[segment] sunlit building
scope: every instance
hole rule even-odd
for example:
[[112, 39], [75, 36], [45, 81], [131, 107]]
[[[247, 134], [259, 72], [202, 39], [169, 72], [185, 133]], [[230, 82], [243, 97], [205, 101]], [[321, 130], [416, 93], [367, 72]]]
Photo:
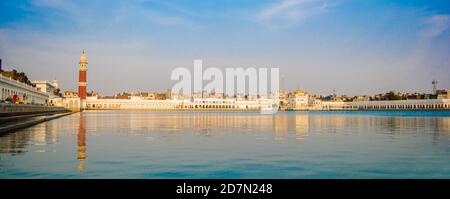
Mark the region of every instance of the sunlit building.
[[34, 84], [37, 90], [43, 92], [47, 93], [50, 97], [54, 96], [55, 92], [58, 88], [58, 82], [59, 81], [55, 80], [52, 82], [46, 81], [48, 80], [44, 80], [42, 81], [32, 81], [32, 84]]
[[308, 110], [309, 108], [309, 94], [306, 93], [298, 89], [293, 93], [289, 94], [287, 101], [288, 101], [287, 108], [289, 110]]

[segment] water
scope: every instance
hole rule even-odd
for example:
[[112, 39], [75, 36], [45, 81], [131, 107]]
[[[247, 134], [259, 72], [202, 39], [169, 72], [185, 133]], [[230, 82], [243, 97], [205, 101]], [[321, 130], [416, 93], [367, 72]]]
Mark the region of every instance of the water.
[[275, 115], [261, 115], [256, 112], [204, 112], [168, 111], [86, 111], [47, 122], [0, 137], [0, 178], [334, 178], [450, 178], [450, 111], [392, 111], [280, 112]]

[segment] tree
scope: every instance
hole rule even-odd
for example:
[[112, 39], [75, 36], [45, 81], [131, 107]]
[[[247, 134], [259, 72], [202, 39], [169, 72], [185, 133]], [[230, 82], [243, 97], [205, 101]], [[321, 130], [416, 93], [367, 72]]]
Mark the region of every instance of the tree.
[[392, 91], [388, 93], [386, 93], [385, 98], [387, 100], [401, 100], [402, 98], [402, 97], [396, 94]]
[[0, 73], [7, 77], [29, 85], [33, 86], [31, 82], [28, 78], [26, 74], [23, 72], [17, 72], [17, 70], [13, 69], [15, 70], [9, 71], [3, 71]]
[[56, 89], [55, 89], [53, 94], [57, 96], [62, 97], [62, 94], [60, 92], [62, 91], [58, 88]]

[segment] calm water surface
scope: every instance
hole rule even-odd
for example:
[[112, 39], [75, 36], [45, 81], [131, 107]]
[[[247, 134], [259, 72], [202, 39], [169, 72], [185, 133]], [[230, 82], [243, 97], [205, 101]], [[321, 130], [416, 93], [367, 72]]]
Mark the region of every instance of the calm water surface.
[[85, 111], [4, 135], [0, 137], [0, 178], [450, 178], [450, 111], [392, 111], [324, 112], [281, 112], [275, 115], [263, 115], [253, 112], [125, 111]]

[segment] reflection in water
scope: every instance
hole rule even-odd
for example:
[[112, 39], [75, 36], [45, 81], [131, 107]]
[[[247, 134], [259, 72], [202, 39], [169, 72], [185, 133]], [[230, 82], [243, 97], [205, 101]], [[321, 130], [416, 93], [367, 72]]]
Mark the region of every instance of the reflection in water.
[[196, 135], [201, 136], [223, 135], [225, 133], [270, 133], [274, 140], [285, 140], [291, 138], [301, 141], [313, 133], [319, 134], [326, 133], [346, 133], [350, 130], [357, 134], [367, 132], [372, 132], [386, 134], [392, 134], [406, 132], [432, 132], [435, 140], [443, 133], [450, 134], [450, 117], [423, 117], [419, 115], [412, 117], [382, 116], [342, 114], [337, 114], [298, 112], [284, 112], [274, 115], [260, 115], [256, 113], [214, 112], [178, 112], [170, 111], [166, 112], [134, 111], [86, 111], [65, 118], [63, 123], [58, 120], [40, 124], [20, 131], [3, 135], [0, 139], [0, 153], [19, 153], [26, 150], [27, 143], [31, 141], [33, 146], [44, 146], [48, 144], [54, 145], [58, 143], [58, 136], [62, 135], [61, 128], [69, 132], [77, 132], [77, 158], [81, 164], [86, 158], [86, 133], [87, 129], [95, 134], [100, 133], [102, 129], [112, 129], [115, 133], [138, 136], [150, 132], [165, 132], [168, 137], [177, 133], [192, 132]]
[[[139, 178], [194, 177], [271, 177], [275, 178], [310, 177], [403, 177], [420, 176], [441, 178], [450, 176], [449, 162], [450, 112], [446, 115], [423, 117], [421, 113], [401, 112], [408, 116], [399, 116], [387, 111], [383, 116], [358, 112], [353, 113], [339, 112], [280, 112], [275, 115], [261, 115], [255, 112], [200, 112], [178, 111], [85, 111], [0, 136], [0, 177], [121, 177], [126, 176]], [[89, 172], [86, 172], [87, 154], [87, 132], [89, 132]]]
[[114, 131], [121, 134], [141, 136], [149, 132], [157, 132], [166, 133], [165, 137], [176, 135], [180, 133], [191, 132], [198, 136], [219, 136], [228, 133], [238, 133], [245, 134], [250, 133], [267, 134], [272, 135], [272, 139], [281, 141], [293, 138], [298, 141], [304, 140], [313, 133], [316, 134], [349, 134], [376, 133], [387, 134], [432, 132], [437, 140], [442, 133], [449, 134], [450, 130], [450, 117], [421, 117], [420, 113], [415, 115], [401, 116], [381, 116], [366, 114], [356, 115], [351, 113], [327, 112], [320, 113], [302, 112], [284, 112], [274, 115], [261, 115], [256, 113], [222, 112], [177, 112], [173, 111], [163, 112], [137, 111], [88, 111], [83, 113], [89, 118], [87, 127], [91, 132], [98, 133], [100, 129], [114, 129]]
[[78, 164], [77, 169], [80, 173], [81, 172], [84, 170], [84, 159], [85, 161], [87, 157], [86, 148], [86, 120], [84, 114], [85, 113], [80, 113], [79, 116], [79, 125], [77, 137], [77, 154]]
[[275, 117], [274, 115], [273, 126], [275, 134], [275, 140], [285, 140], [286, 138], [286, 133], [288, 126], [288, 121], [286, 117], [286, 115], [276, 115]]
[[[27, 147], [30, 141], [36, 146], [45, 146], [48, 144], [53, 144], [51, 145], [57, 144], [58, 130], [57, 132], [58, 127], [58, 123], [41, 123], [27, 129], [23, 129], [18, 132], [13, 132], [5, 134], [0, 136], [0, 153], [9, 153], [16, 154], [27, 152]], [[39, 150], [36, 152], [45, 152], [45, 150]]]
[[30, 133], [21, 133], [19, 134], [15, 133], [11, 133], [0, 137], [1, 140], [0, 145], [0, 153], [20, 154], [21, 153], [26, 152], [25, 150], [27, 143], [30, 139]]

